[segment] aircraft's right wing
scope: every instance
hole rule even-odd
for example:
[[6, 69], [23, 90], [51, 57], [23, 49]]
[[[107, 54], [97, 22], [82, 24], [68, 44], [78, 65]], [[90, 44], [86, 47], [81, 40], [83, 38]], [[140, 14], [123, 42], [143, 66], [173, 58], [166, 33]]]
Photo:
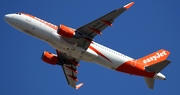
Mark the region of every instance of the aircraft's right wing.
[[60, 53], [58, 50], [57, 53], [60, 63], [59, 65], [61, 65], [65, 76], [67, 81], [69, 85], [76, 89], [78, 89], [84, 84], [82, 83], [81, 83], [77, 85], [76, 86], [76, 82], [78, 82], [77, 75], [78, 71], [77, 70], [77, 66], [79, 66], [79, 60], [78, 60], [74, 58], [70, 57], [63, 53]]
[[78, 82], [77, 75], [78, 72], [75, 65], [73, 63], [71, 64], [63, 64], [62, 67], [64, 73], [67, 81], [69, 85], [70, 85], [74, 88], [78, 89], [84, 84], [82, 83], [81, 83], [77, 85], [76, 86], [76, 82]]

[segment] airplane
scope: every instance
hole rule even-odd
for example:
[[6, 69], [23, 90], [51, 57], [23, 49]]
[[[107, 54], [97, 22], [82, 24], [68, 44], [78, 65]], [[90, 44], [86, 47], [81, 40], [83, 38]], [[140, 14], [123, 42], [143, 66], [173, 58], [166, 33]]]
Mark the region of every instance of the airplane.
[[164, 69], [171, 61], [167, 59], [170, 53], [170, 52], [164, 49], [161, 49], [153, 53], [141, 58], [137, 59], [132, 58], [121, 53], [99, 44], [94, 41], [94, 37], [97, 35], [101, 35], [103, 30], [109, 26], [111, 26], [115, 19], [125, 11], [129, 9], [135, 2], [131, 2], [126, 5], [120, 8], [116, 9], [105, 15], [91, 22], [76, 29], [67, 26], [62, 24], [58, 26], [41, 19], [35, 16], [26, 13], [18, 12], [19, 13], [6, 14], [4, 17], [5, 21], [14, 28], [41, 40], [47, 43], [51, 46], [56, 50], [56, 54], [51, 53], [47, 51], [43, 51], [41, 59], [45, 62], [52, 65], [59, 65], [61, 66], [68, 84], [75, 89], [79, 89], [84, 83], [76, 84], [78, 81], [77, 75], [78, 73], [77, 68], [81, 65], [78, 63], [82, 60], [88, 62], [93, 62], [110, 69], [116, 71], [138, 76], [144, 77], [146, 83], [149, 88], [153, 90], [155, 79], [163, 80], [167, 79], [160, 71]]

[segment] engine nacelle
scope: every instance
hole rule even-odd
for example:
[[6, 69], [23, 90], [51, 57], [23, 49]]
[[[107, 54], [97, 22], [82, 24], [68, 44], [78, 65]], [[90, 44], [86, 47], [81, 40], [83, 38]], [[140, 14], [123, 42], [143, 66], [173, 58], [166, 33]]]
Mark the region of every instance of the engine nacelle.
[[57, 32], [59, 35], [69, 38], [72, 38], [75, 34], [75, 30], [71, 28], [61, 24], [58, 29]]
[[44, 51], [42, 55], [41, 59], [45, 62], [52, 65], [56, 65], [58, 63], [58, 59], [57, 55], [51, 53], [46, 51]]

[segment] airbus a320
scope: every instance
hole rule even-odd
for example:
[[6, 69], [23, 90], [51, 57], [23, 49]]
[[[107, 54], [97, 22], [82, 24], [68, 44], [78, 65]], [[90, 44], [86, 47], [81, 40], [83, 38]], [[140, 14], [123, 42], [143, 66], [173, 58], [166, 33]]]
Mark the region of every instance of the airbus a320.
[[26, 13], [18, 12], [20, 13], [6, 14], [4, 17], [5, 21], [10, 25], [16, 29], [35, 37], [43, 41], [48, 43], [50, 45], [56, 50], [56, 54], [51, 53], [47, 51], [44, 51], [41, 58], [43, 61], [52, 65], [59, 65], [61, 66], [65, 76], [68, 84], [74, 88], [78, 89], [85, 83], [75, 84], [78, 82], [77, 73], [78, 75], [77, 67], [80, 67], [79, 62], [82, 60], [88, 62], [92, 62], [96, 63], [105, 67], [116, 71], [125, 73], [144, 77], [146, 83], [149, 88], [153, 89], [155, 79], [165, 80], [166, 78], [160, 71], [166, 67], [171, 61], [167, 60], [168, 55], [169, 56], [170, 52], [164, 49], [159, 50], [155, 52], [144, 57], [138, 59], [134, 59], [121, 53], [99, 44], [94, 41], [94, 37], [97, 35], [101, 35], [103, 30], [107, 27], [112, 25], [115, 19], [134, 4], [134, 2], [132, 2], [122, 7], [112, 11], [109, 13], [91, 22], [76, 29], [67, 26], [62, 24], [58, 26], [50, 23], [46, 21], [32, 15]]

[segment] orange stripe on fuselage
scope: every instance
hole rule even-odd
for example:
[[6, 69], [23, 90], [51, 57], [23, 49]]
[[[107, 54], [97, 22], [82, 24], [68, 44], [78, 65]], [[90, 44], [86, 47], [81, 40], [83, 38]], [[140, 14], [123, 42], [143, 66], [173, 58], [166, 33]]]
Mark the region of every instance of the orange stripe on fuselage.
[[103, 54], [95, 48], [94, 47], [90, 45], [89, 48], [95, 52], [99, 55], [100, 55], [112, 63], [112, 61], [110, 60]]
[[140, 64], [135, 61], [131, 60], [129, 61], [128, 61], [124, 63], [117, 68], [115, 69], [118, 71], [130, 74], [135, 75], [142, 76], [146, 77], [153, 78], [155, 74], [154, 72], [148, 72], [144, 69], [145, 67], [145, 65], [144, 64]]
[[20, 13], [23, 14], [36, 20], [45, 24], [51, 28], [55, 30], [58, 30], [58, 26], [57, 26], [46, 21], [41, 19], [29, 14], [24, 13]]

